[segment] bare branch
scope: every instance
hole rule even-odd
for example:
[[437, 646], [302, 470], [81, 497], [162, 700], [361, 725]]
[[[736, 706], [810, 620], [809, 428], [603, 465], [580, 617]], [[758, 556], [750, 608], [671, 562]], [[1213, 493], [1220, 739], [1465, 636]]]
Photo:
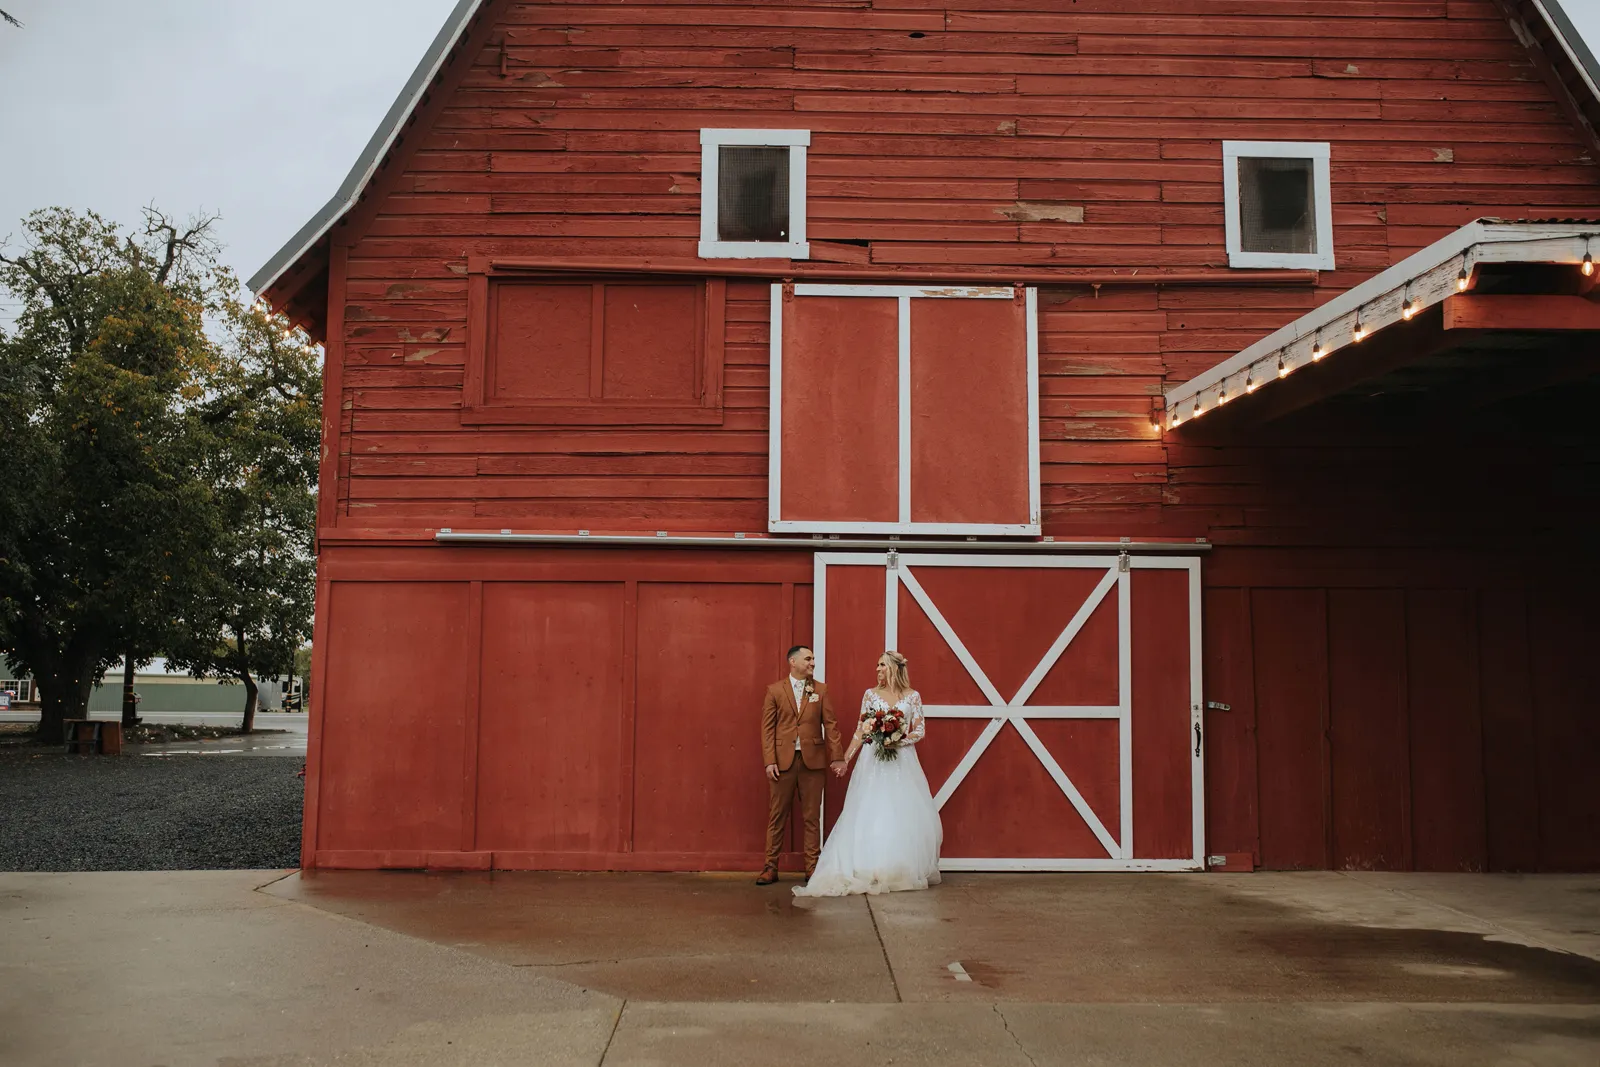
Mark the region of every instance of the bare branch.
[[0, 18], [11, 25], [19, 28], [23, 28], [23, 24], [13, 16], [3, 10], [0, 10]]

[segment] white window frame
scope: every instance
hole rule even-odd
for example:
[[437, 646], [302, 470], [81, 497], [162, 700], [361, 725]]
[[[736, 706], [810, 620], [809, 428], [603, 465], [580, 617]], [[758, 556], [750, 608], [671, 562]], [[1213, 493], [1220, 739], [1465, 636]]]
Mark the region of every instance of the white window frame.
[[[1223, 171], [1226, 244], [1230, 268], [1300, 269], [1332, 270], [1335, 266], [1331, 202], [1330, 144], [1325, 142], [1223, 141]], [[1240, 221], [1238, 163], [1240, 158], [1262, 158], [1312, 159], [1315, 205], [1316, 253], [1272, 253], [1243, 251]]]
[[898, 521], [841, 521], [782, 518], [782, 409], [784, 284], [771, 285], [769, 367], [769, 532], [802, 532], [826, 534], [889, 534], [1038, 536], [1041, 532], [1041, 469], [1039, 383], [1038, 289], [1024, 287], [1025, 343], [1027, 394], [1029, 520], [1015, 523], [947, 523], [912, 520], [911, 443], [913, 428], [911, 413], [911, 300], [916, 299], [1016, 299], [1013, 286], [926, 286], [879, 284], [795, 283], [794, 297], [823, 296], [897, 299], [898, 306], [897, 389], [898, 450]]
[[[806, 150], [810, 143], [810, 130], [789, 129], [707, 129], [699, 131], [702, 149], [701, 232], [698, 251], [699, 258], [772, 258], [809, 259], [809, 250], [806, 234]], [[789, 147], [789, 240], [782, 242], [731, 242], [718, 239], [719, 149], [723, 146]]]

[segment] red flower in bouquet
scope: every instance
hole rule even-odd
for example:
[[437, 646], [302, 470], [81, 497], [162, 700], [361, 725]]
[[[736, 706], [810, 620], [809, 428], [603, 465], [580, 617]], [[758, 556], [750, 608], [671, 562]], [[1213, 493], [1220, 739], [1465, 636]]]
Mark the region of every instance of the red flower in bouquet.
[[867, 739], [872, 744], [876, 758], [886, 761], [897, 758], [899, 744], [908, 733], [904, 714], [896, 708], [878, 708], [863, 715], [863, 722], [868, 726]]

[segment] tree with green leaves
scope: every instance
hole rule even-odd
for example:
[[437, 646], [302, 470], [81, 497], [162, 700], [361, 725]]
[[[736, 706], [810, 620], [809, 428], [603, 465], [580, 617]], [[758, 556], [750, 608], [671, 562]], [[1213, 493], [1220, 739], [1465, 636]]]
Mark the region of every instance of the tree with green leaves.
[[22, 310], [10, 332], [0, 331], [0, 477], [12, 495], [0, 512], [0, 652], [34, 675], [42, 699], [41, 736], [55, 740], [65, 719], [85, 717], [90, 690], [118, 657], [130, 666], [164, 652], [194, 672], [237, 678], [247, 686], [246, 726], [253, 717], [257, 676], [285, 671], [310, 628], [312, 587], [310, 547], [320, 412], [315, 350], [281, 318], [239, 301], [237, 281], [217, 262], [212, 217], [179, 224], [151, 209], [141, 228], [128, 233], [94, 214], [52, 208], [27, 216], [21, 250], [0, 249], [0, 287], [21, 298]]
[[216, 264], [210, 218], [179, 224], [152, 210], [141, 229], [126, 234], [96, 214], [49, 208], [27, 216], [21, 250], [0, 252], [0, 287], [22, 299], [14, 330], [0, 335], [0, 480], [13, 493], [0, 518], [0, 650], [35, 676], [41, 694], [43, 736], [58, 737], [63, 719], [84, 717], [90, 689], [116, 658], [147, 659], [161, 646], [180, 609], [205, 580], [204, 550], [213, 538], [216, 519], [210, 488], [200, 476], [211, 433], [200, 414], [208, 383], [217, 371], [217, 352], [205, 332], [205, 316], [220, 307], [214, 296], [229, 278]]
[[321, 421], [319, 357], [307, 338], [261, 306], [231, 305], [229, 350], [206, 406], [206, 419], [217, 428], [216, 449], [207, 461], [206, 479], [212, 487], [220, 522], [206, 562], [210, 577], [166, 647], [170, 662], [198, 676], [237, 681], [245, 687], [244, 732], [253, 731], [260, 677], [293, 673], [299, 649], [310, 636], [314, 587], [313, 537]]

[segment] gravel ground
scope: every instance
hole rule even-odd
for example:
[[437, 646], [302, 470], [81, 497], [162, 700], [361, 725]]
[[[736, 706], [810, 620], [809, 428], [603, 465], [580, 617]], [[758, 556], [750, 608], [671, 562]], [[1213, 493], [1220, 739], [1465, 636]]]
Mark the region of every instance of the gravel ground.
[[34, 750], [0, 752], [0, 871], [74, 871], [289, 868], [298, 866], [303, 790], [300, 759], [200, 756], [138, 757], [82, 757]]

